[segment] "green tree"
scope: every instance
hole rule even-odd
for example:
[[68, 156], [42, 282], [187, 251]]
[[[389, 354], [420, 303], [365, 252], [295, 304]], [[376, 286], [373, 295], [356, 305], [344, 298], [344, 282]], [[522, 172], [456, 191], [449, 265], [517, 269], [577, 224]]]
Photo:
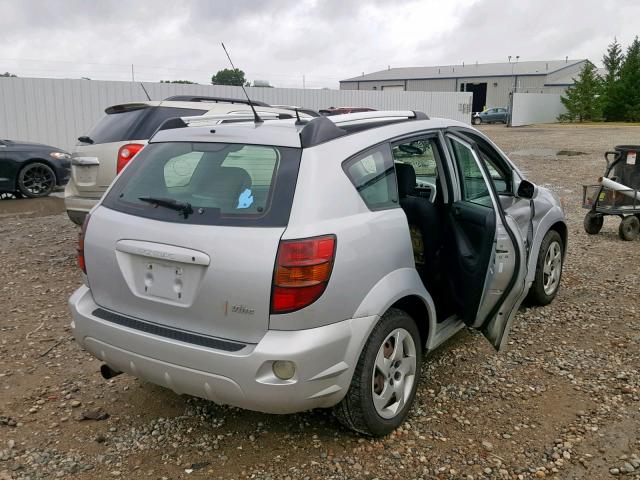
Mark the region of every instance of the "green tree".
[[9, 72], [5, 72], [2, 74], [0, 74], [0, 77], [16, 77], [18, 76]]
[[608, 45], [607, 51], [602, 60], [605, 71], [605, 76], [603, 80], [603, 98], [602, 103], [604, 119], [608, 121], [622, 120], [624, 108], [619, 89], [620, 71], [624, 58], [621, 45], [617, 42], [617, 38], [614, 37], [614, 41]]
[[560, 98], [568, 113], [561, 115], [562, 120], [576, 121], [580, 122], [598, 120], [601, 116], [602, 109], [601, 105], [602, 81], [598, 75], [596, 68], [591, 62], [587, 61], [581, 71], [573, 86], [569, 87], [565, 95]]
[[219, 71], [214, 75], [213, 75], [211, 80], [212, 84], [217, 85], [224, 85], [241, 86], [248, 83], [245, 78], [245, 74], [242, 70], [235, 68], [237, 69], [224, 69]]
[[164, 83], [183, 84], [196, 84], [196, 82], [194, 82], [187, 80], [161, 80], [160, 83]]
[[620, 77], [618, 86], [616, 89], [616, 98], [619, 98], [623, 109], [622, 116], [625, 121], [640, 121], [640, 41], [637, 36], [628, 48], [623, 62], [620, 68]]

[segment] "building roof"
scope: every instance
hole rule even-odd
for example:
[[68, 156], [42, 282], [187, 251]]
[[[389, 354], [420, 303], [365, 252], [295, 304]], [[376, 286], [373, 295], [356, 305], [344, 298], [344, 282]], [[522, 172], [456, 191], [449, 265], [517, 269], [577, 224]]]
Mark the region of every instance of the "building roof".
[[557, 60], [513, 62], [455, 65], [424, 67], [409, 67], [393, 68], [363, 75], [343, 80], [340, 82], [371, 81], [450, 78], [486, 77], [497, 76], [510, 76], [514, 74], [521, 76], [530, 75], [546, 75], [583, 62], [584, 58], [579, 60]]

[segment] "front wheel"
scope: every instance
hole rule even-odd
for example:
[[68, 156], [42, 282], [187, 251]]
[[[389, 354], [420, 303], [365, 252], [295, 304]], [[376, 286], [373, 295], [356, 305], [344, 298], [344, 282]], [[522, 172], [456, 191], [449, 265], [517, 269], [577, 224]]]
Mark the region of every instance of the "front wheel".
[[527, 298], [531, 304], [542, 306], [549, 304], [555, 297], [558, 291], [562, 274], [563, 262], [563, 255], [564, 251], [562, 238], [558, 232], [554, 230], [549, 230], [542, 241], [536, 264], [536, 273]]
[[51, 167], [43, 163], [37, 162], [27, 164], [27, 165], [21, 169], [18, 175], [17, 186], [20, 193], [27, 197], [35, 198], [49, 195], [53, 190], [56, 184], [56, 177], [54, 172]]
[[346, 396], [334, 409], [334, 414], [343, 425], [362, 434], [377, 436], [386, 435], [401, 425], [407, 417], [416, 394], [420, 373], [422, 351], [419, 331], [413, 319], [403, 311], [391, 308], [383, 315], [371, 334], [358, 360], [349, 390]]

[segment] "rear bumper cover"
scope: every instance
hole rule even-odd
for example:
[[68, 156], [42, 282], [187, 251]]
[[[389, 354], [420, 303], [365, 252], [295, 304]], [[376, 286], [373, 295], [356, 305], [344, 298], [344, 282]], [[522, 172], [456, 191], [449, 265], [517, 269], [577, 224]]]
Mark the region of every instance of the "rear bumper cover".
[[87, 213], [100, 201], [100, 198], [95, 198], [76, 196], [65, 196], [65, 206], [67, 210], [81, 211]]
[[82, 225], [86, 216], [89, 212], [100, 200], [100, 198], [92, 198], [76, 196], [65, 196], [65, 206], [68, 215], [71, 221], [79, 225]]
[[[98, 308], [89, 289], [83, 285], [71, 296], [69, 303], [73, 319], [71, 326], [77, 342], [88, 351], [115, 370], [126, 372], [142, 379], [168, 388], [179, 394], [187, 394], [211, 400], [219, 404], [227, 404], [251, 410], [273, 413], [292, 413], [320, 407], [330, 407], [338, 403], [346, 394], [363, 345], [380, 317], [374, 316], [351, 319], [312, 329], [295, 331], [282, 331], [268, 330], [258, 344], [245, 344], [241, 349], [232, 352], [202, 346], [148, 333], [99, 318], [92, 313]], [[275, 360], [287, 360], [296, 363], [296, 373], [291, 380], [280, 380], [273, 374], [272, 365]]]

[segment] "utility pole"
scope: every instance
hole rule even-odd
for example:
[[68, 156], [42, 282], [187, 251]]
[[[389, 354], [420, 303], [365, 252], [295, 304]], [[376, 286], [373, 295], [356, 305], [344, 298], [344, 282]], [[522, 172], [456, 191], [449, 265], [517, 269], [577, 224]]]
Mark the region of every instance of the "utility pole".
[[132, 82], [135, 82], [134, 65], [132, 64], [131, 64], [131, 74]]

